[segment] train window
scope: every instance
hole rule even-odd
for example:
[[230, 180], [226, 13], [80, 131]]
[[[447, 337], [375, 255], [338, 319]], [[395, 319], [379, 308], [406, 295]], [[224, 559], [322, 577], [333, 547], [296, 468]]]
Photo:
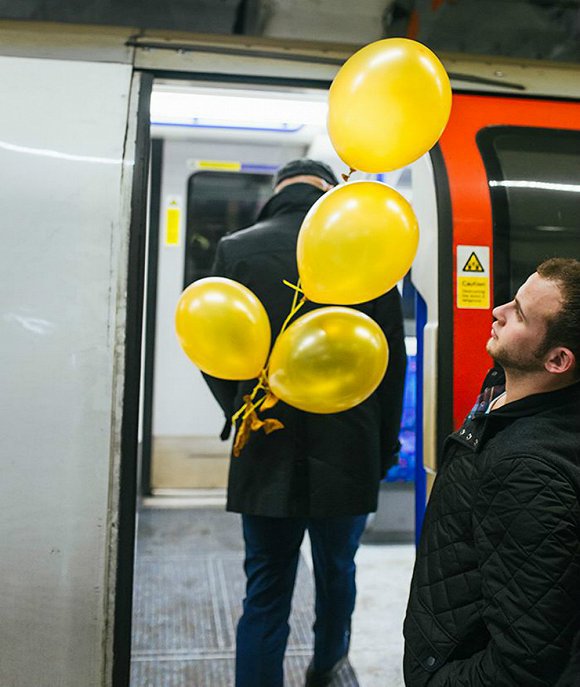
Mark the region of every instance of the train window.
[[209, 275], [213, 264], [217, 244], [220, 238], [226, 234], [239, 230], [252, 224], [272, 191], [272, 174], [258, 173], [211, 171], [200, 171], [191, 175], [188, 180], [186, 242], [184, 278], [184, 288], [195, 280]]
[[500, 303], [509, 300], [528, 276], [543, 259], [556, 256], [580, 258], [580, 227], [578, 220], [580, 209], [580, 131], [505, 126], [482, 129], [476, 137], [486, 169], [490, 191], [493, 219], [494, 265], [494, 301]]

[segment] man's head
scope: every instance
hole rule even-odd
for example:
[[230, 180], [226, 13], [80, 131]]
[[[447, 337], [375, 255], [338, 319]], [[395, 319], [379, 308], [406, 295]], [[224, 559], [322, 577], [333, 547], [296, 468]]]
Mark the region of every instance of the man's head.
[[509, 372], [515, 375], [538, 374], [552, 376], [552, 380], [565, 384], [580, 379], [580, 261], [572, 259], [554, 258], [544, 261], [520, 288], [513, 300], [492, 310], [495, 320], [487, 347], [488, 353]]
[[322, 162], [305, 158], [289, 161], [277, 171], [274, 181], [274, 190], [277, 192], [286, 186], [295, 183], [308, 183], [326, 191], [338, 184], [338, 180], [330, 166]]

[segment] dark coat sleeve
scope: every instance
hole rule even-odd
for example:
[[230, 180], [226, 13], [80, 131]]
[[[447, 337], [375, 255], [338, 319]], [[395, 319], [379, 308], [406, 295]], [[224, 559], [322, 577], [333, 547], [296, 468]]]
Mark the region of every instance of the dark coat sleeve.
[[383, 475], [397, 460], [397, 455], [400, 449], [399, 439], [402, 411], [406, 367], [407, 361], [405, 343], [401, 297], [397, 288], [394, 288], [376, 301], [373, 316], [385, 334], [389, 348], [389, 360], [387, 370], [383, 379], [377, 390], [381, 411], [380, 424], [382, 467]]
[[482, 617], [490, 637], [486, 648], [467, 659], [451, 661], [435, 672], [428, 687], [523, 687], [543, 687], [554, 684], [569, 660], [570, 635], [578, 625], [580, 594], [577, 582], [580, 576], [579, 505], [574, 489], [568, 479], [549, 463], [529, 456], [519, 456], [499, 462], [482, 480], [474, 506], [474, 538], [482, 580]]
[[[236, 412], [235, 401], [238, 389], [238, 382], [234, 381], [221, 379], [202, 373], [203, 376], [210, 390], [224, 412], [225, 420], [225, 424], [221, 435], [222, 439], [227, 439], [229, 435], [229, 429], [231, 425], [231, 417]], [[225, 251], [222, 238], [218, 244], [216, 251], [216, 256], [212, 270], [213, 276], [219, 276], [228, 277]]]

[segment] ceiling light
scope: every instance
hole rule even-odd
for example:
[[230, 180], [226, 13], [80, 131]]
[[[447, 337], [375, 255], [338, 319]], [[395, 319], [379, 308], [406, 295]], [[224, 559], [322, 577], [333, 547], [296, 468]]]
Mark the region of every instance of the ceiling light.
[[286, 94], [226, 95], [218, 94], [153, 91], [151, 102], [151, 123], [157, 125], [203, 127], [256, 128], [285, 131], [295, 131], [306, 125], [325, 127], [326, 122], [327, 108], [326, 102], [313, 100], [289, 98]]

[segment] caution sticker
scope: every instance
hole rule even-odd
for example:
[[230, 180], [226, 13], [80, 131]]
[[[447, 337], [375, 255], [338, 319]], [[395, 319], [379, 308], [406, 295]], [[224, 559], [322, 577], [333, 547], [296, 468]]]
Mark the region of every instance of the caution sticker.
[[490, 309], [490, 250], [488, 246], [475, 246], [457, 245], [457, 307], [467, 309]]

